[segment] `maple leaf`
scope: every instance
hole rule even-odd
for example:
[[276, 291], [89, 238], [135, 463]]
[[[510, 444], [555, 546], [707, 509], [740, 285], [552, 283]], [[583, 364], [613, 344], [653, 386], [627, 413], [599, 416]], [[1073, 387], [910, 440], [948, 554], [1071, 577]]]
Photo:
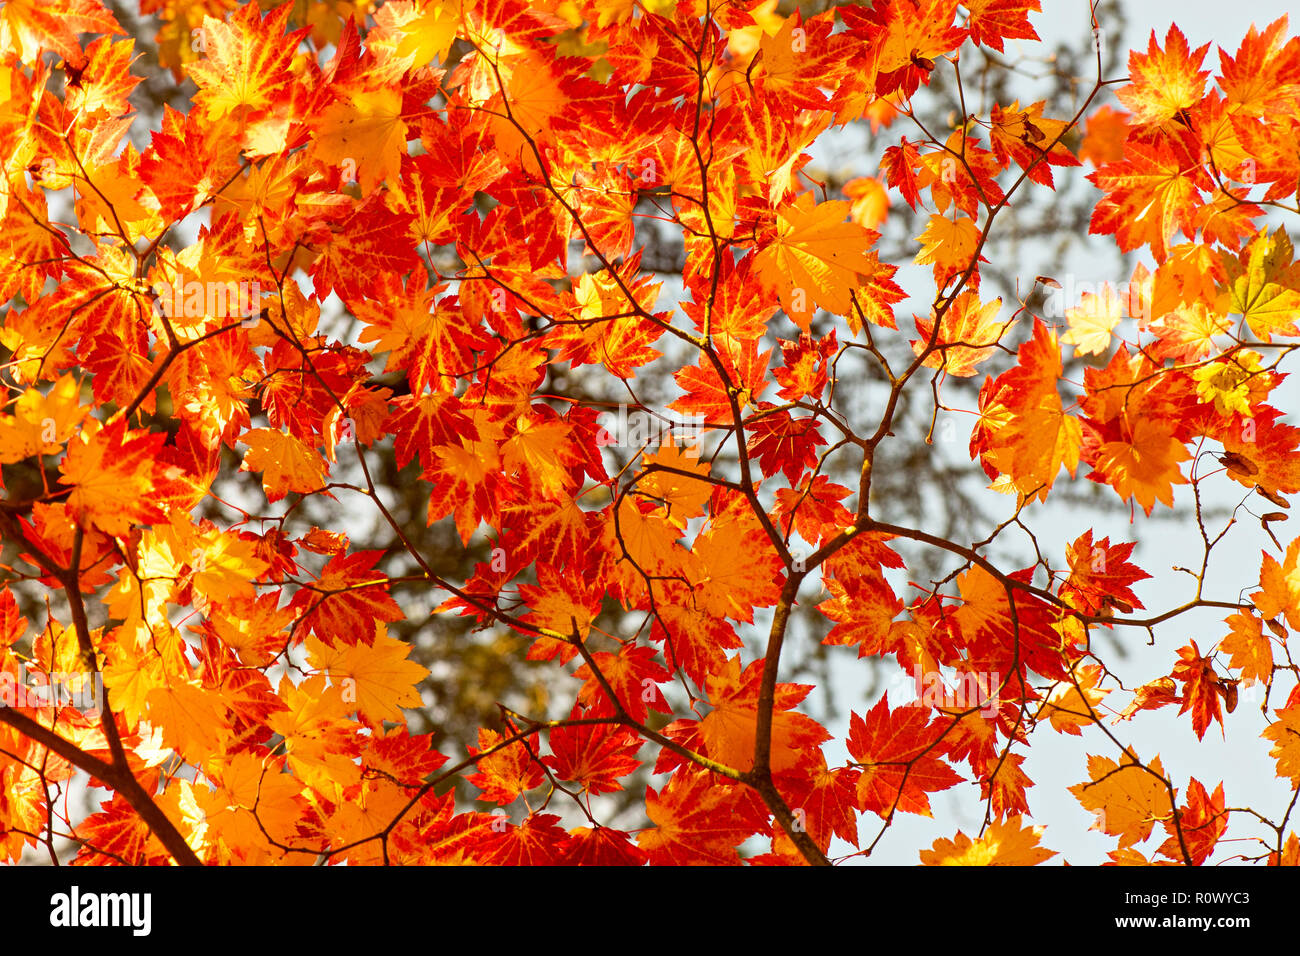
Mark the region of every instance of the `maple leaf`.
[[1152, 576], [1128, 561], [1134, 548], [1134, 543], [1119, 543], [1112, 545], [1108, 536], [1094, 542], [1091, 528], [1069, 545], [1065, 552], [1071, 575], [1061, 588], [1061, 596], [1074, 606], [1089, 613], [1096, 613], [1107, 607], [1122, 609], [1144, 609], [1144, 605], [1132, 590], [1131, 585]]
[[290, 13], [289, 7], [282, 5], [262, 19], [258, 8], [245, 4], [226, 23], [206, 16], [201, 27], [206, 58], [188, 65], [188, 72], [200, 89], [195, 101], [204, 108], [208, 119], [215, 120], [241, 108], [256, 111], [269, 110], [291, 82], [290, 65], [306, 28], [287, 35], [283, 32]]
[[320, 453], [295, 436], [273, 428], [259, 428], [245, 432], [239, 439], [250, 447], [242, 466], [243, 470], [262, 472], [263, 487], [269, 501], [282, 500], [289, 492], [312, 493], [323, 489], [327, 473], [326, 462]]
[[1201, 656], [1194, 640], [1179, 650], [1179, 660], [1171, 673], [1172, 678], [1184, 683], [1182, 708], [1179, 713], [1192, 712], [1194, 729], [1199, 739], [1203, 738], [1204, 733], [1211, 719], [1217, 720], [1223, 727], [1223, 720], [1219, 699], [1219, 679], [1213, 667], [1211, 658]]
[[630, 841], [630, 837], [626, 832], [602, 826], [597, 828], [579, 827], [570, 831], [570, 839], [566, 845], [566, 855], [561, 865], [617, 866], [643, 866], [647, 861], [646, 854]]
[[177, 470], [167, 467], [158, 460], [165, 435], [127, 429], [125, 419], [119, 418], [104, 427], [86, 427], [78, 438], [69, 443], [66, 457], [60, 467], [64, 483], [73, 488], [66, 504], [77, 520], [116, 536], [126, 536], [132, 523], [150, 523], [164, 517], [155, 502], [164, 482], [177, 474]]
[[895, 809], [931, 817], [928, 793], [948, 789], [964, 779], [941, 759], [942, 745], [935, 746], [942, 732], [942, 721], [931, 722], [927, 710], [917, 707], [900, 707], [891, 711], [883, 697], [864, 717], [852, 713], [848, 743], [849, 754], [862, 769], [857, 791], [860, 809], [874, 811], [887, 820]]
[[1235, 56], [1221, 50], [1219, 56], [1220, 85], [1229, 104], [1250, 115], [1267, 115], [1276, 111], [1286, 102], [1300, 97], [1300, 82], [1296, 75], [1300, 46], [1294, 37], [1283, 42], [1282, 35], [1287, 25], [1287, 15], [1282, 15], [1261, 32], [1252, 22]]
[[1170, 836], [1158, 849], [1159, 853], [1179, 861], [1184, 859], [1184, 846], [1192, 866], [1203, 865], [1227, 828], [1228, 820], [1226, 812], [1223, 784], [1219, 784], [1211, 796], [1200, 781], [1192, 778], [1188, 785], [1186, 806], [1178, 809], [1176, 819], [1166, 820], [1163, 824]]
[[1002, 322], [995, 321], [1003, 303], [1000, 297], [982, 305], [975, 291], [967, 290], [959, 294], [944, 312], [939, 331], [935, 335], [933, 317], [926, 319], [916, 316], [915, 320], [920, 339], [911, 341], [913, 351], [919, 356], [933, 338], [937, 354], [928, 354], [923, 363], [926, 367], [941, 368], [949, 374], [960, 377], [973, 376], [981, 363], [994, 354], [997, 344], [1008, 330], [1013, 320]]
[[1102, 756], [1088, 755], [1089, 782], [1070, 786], [1070, 791], [1084, 808], [1098, 816], [1091, 827], [1119, 837], [1119, 849], [1123, 850], [1147, 839], [1154, 824], [1172, 819], [1173, 810], [1169, 801], [1169, 793], [1162, 778], [1163, 770], [1158, 756], [1144, 767], [1130, 750], [1121, 764]]
[[11, 0], [0, 13], [0, 21], [13, 32], [18, 57], [26, 64], [35, 64], [42, 50], [52, 50], [66, 61], [79, 62], [83, 60], [83, 52], [77, 38], [78, 33], [105, 33], [119, 35], [125, 33], [108, 8], [93, 0], [63, 0], [56, 4], [38, 3], [33, 0]]
[[383, 554], [378, 551], [362, 551], [349, 555], [339, 554], [331, 558], [312, 585], [302, 588], [296, 592], [288, 606], [301, 614], [298, 624], [302, 632], [313, 631], [326, 645], [349, 644], [368, 644], [376, 634], [375, 623], [399, 620], [404, 616], [402, 610], [387, 593], [385, 576], [372, 570]]
[[1300, 314], [1300, 270], [1293, 262], [1294, 249], [1284, 226], [1271, 234], [1265, 232], [1253, 238], [1238, 256], [1223, 258], [1228, 288], [1227, 299], [1232, 311], [1243, 315], [1252, 331], [1261, 341], [1270, 342], [1274, 334], [1295, 335], [1298, 331], [1295, 323]]
[[1157, 500], [1169, 507], [1173, 507], [1172, 485], [1189, 483], [1177, 464], [1192, 457], [1186, 448], [1163, 423], [1149, 418], [1142, 418], [1132, 425], [1132, 439], [1104, 443], [1098, 451], [1090, 479], [1110, 483], [1124, 500], [1134, 498], [1149, 516]]
[[888, 194], [883, 184], [873, 177], [857, 177], [846, 182], [842, 188], [844, 195], [852, 201], [850, 209], [850, 218], [867, 230], [874, 230], [887, 219], [889, 204]]
[[[669, 714], [673, 713], [661, 690], [656, 686], [668, 680], [670, 673], [657, 661], [654, 648], [624, 644], [616, 655], [602, 651], [591, 654], [594, 665], [612, 689], [625, 710], [636, 720], [645, 721], [650, 706], [659, 712]], [[589, 705], [604, 699], [603, 688], [589, 665], [584, 664], [575, 671], [574, 676], [586, 680], [578, 696], [579, 701]]]
[[876, 270], [866, 252], [879, 236], [854, 222], [844, 222], [851, 206], [848, 202], [835, 200], [817, 204], [811, 192], [805, 192], [777, 210], [776, 237], [755, 256], [753, 268], [765, 285], [776, 290], [782, 308], [804, 333], [808, 331], [815, 304], [837, 315], [846, 315], [851, 309], [850, 292], [861, 284], [860, 275], [872, 275]]
[[1130, 83], [1116, 92], [1117, 97], [1132, 113], [1134, 123], [1161, 124], [1198, 103], [1204, 92], [1204, 82], [1210, 72], [1198, 70], [1209, 47], [1208, 42], [1192, 52], [1182, 31], [1171, 24], [1165, 39], [1165, 48], [1161, 50], [1153, 29], [1145, 55], [1134, 50], [1129, 56]]
[[1242, 680], [1248, 685], [1256, 681], [1271, 683], [1273, 672], [1273, 653], [1270, 639], [1263, 634], [1263, 621], [1259, 616], [1245, 612], [1238, 612], [1224, 619], [1230, 627], [1230, 633], [1219, 641], [1219, 648], [1231, 655], [1230, 668], [1240, 671]]
[[1072, 475], [1077, 467], [1082, 430], [1078, 419], [1065, 413], [1056, 387], [1061, 371], [1060, 351], [1055, 335], [1042, 322], [1035, 320], [1033, 337], [1018, 349], [1019, 366], [995, 379], [987, 379], [980, 393], [980, 419], [971, 435], [971, 455], [981, 455], [990, 478], [1004, 472], [1019, 493], [1045, 499], [1063, 464]]
[[1084, 665], [1076, 668], [1071, 681], [1058, 684], [1049, 696], [1046, 705], [1047, 714], [1053, 728], [1058, 731], [1079, 736], [1081, 732], [1080, 728], [1092, 723], [1098, 706], [1110, 690], [1095, 687], [1102, 677], [1100, 665]]
[[922, 243], [922, 247], [915, 260], [918, 265], [933, 264], [936, 285], [944, 288], [953, 276], [961, 273], [972, 266], [972, 259], [980, 238], [980, 231], [974, 220], [966, 216], [959, 216], [952, 219], [937, 214], [931, 216], [925, 229], [916, 239]]
[[1275, 743], [1269, 754], [1276, 759], [1279, 777], [1289, 778], [1294, 786], [1300, 786], [1300, 708], [1291, 706], [1275, 710], [1278, 719], [1263, 731], [1261, 736]]
[[1069, 327], [1068, 332], [1060, 339], [1064, 343], [1075, 344], [1077, 354], [1101, 354], [1109, 350], [1112, 334], [1122, 317], [1119, 299], [1110, 283], [1103, 283], [1100, 293], [1085, 292], [1079, 306], [1065, 310], [1065, 314]]
[[752, 789], [740, 785], [722, 784], [708, 771], [677, 771], [659, 793], [647, 787], [646, 812], [655, 827], [641, 832], [638, 837], [638, 845], [652, 865], [736, 865], [740, 860], [735, 848], [767, 823], [767, 810]]
[[1107, 104], [1100, 107], [1089, 116], [1084, 137], [1078, 152], [1079, 157], [1090, 162], [1095, 166], [1100, 166], [1120, 160], [1123, 155], [1123, 145], [1128, 134], [1130, 115]]
[[312, 139], [313, 155], [322, 163], [337, 167], [350, 163], [349, 168], [357, 173], [363, 194], [373, 193], [380, 183], [397, 180], [408, 135], [406, 124], [402, 119], [402, 97], [398, 90], [385, 88], [376, 90], [350, 90], [320, 111], [313, 123], [315, 134]]
[[618, 780], [630, 774], [641, 765], [635, 755], [641, 746], [641, 738], [626, 729], [613, 724], [583, 724], [571, 727], [560, 727], [553, 730], [548, 738], [552, 753], [543, 759], [561, 779], [576, 781], [584, 792], [595, 795], [624, 789]]
[[1166, 676], [1138, 687], [1135, 691], [1134, 699], [1115, 718], [1113, 722], [1130, 719], [1137, 711], [1148, 709], [1155, 709], [1173, 703], [1180, 703], [1181, 699], [1176, 691], [1176, 686], [1172, 677]]
[[1274, 620], [1280, 615], [1285, 616], [1287, 624], [1292, 630], [1300, 630], [1300, 537], [1290, 542], [1282, 563], [1263, 551], [1259, 581], [1261, 589], [1250, 597], [1264, 620]]
[[485, 728], [480, 728], [478, 734], [478, 747], [469, 747], [470, 756], [478, 756], [476, 762], [477, 772], [467, 777], [467, 781], [482, 791], [478, 799], [505, 805], [511, 803], [520, 795], [540, 785], [545, 778], [544, 768], [535, 757], [538, 752], [538, 739], [536, 734], [503, 746], [506, 736]]
[[1008, 816], [1005, 820], [992, 822], [982, 836], [974, 841], [959, 830], [954, 840], [940, 839], [935, 841], [931, 850], [921, 850], [920, 857], [922, 864], [929, 866], [1029, 866], [1036, 865], [1056, 855], [1056, 851], [1051, 851], [1038, 845], [1045, 827], [1025, 825], [1020, 816]]
[[1122, 251], [1130, 251], [1144, 244], [1148, 244], [1158, 264], [1167, 257], [1169, 240], [1180, 228], [1189, 239], [1194, 236], [1200, 199], [1200, 188], [1204, 181], [1199, 166], [1192, 166], [1192, 158], [1173, 150], [1161, 150], [1143, 142], [1127, 142], [1124, 158], [1106, 164], [1087, 178], [1107, 194], [1097, 205], [1091, 218], [1089, 232], [1099, 234], [1114, 234]]
[[[735, 656], [709, 680], [707, 688], [713, 709], [700, 722], [699, 733], [713, 759], [742, 772], [753, 767], [758, 720], [758, 699], [763, 667], [762, 660], [753, 661], [742, 673], [739, 658]], [[771, 768], [778, 772], [790, 769], [805, 761], [830, 736], [815, 720], [792, 710], [812, 688], [806, 685], [778, 684], [776, 690], [777, 699], [772, 717], [769, 759]]]
[[382, 621], [375, 621], [373, 640], [366, 642], [333, 647], [311, 637], [305, 643], [309, 661], [314, 668], [328, 676], [344, 703], [355, 703], [357, 711], [368, 724], [378, 724], [385, 720], [403, 722], [402, 707], [417, 707], [423, 702], [415, 686], [428, 675], [427, 669], [418, 663], [407, 659], [411, 646], [388, 635]]
[[1041, 101], [1021, 110], [1018, 100], [1005, 109], [995, 104], [991, 114], [991, 140], [995, 157], [1000, 165], [1005, 165], [1008, 157], [1024, 170], [1030, 180], [1051, 187], [1053, 182], [1050, 166], [1077, 166], [1080, 162], [1061, 141], [1069, 125], [1066, 121], [1049, 119], [1041, 115], [1045, 104]]

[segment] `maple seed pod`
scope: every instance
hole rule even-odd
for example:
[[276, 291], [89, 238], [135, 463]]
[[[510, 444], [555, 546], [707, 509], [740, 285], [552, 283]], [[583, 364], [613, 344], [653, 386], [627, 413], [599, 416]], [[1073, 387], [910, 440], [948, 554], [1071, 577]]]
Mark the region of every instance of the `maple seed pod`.
[[1256, 487], [1256, 492], [1278, 507], [1289, 509], [1290, 505], [1287, 500], [1275, 492], [1258, 485]]
[[1274, 634], [1281, 640], [1285, 641], [1287, 637], [1287, 632], [1284, 626], [1275, 618], [1270, 618], [1264, 622]]
[[1219, 687], [1223, 696], [1226, 710], [1231, 713], [1236, 709], [1238, 702], [1238, 695], [1237, 684], [1235, 680], [1232, 681], [1221, 681]]
[[1262, 521], [1266, 523], [1274, 521], [1279, 521], [1286, 520], [1290, 516], [1284, 512], [1269, 512], [1262, 515]]
[[1113, 608], [1124, 614], [1129, 614], [1133, 613], [1133, 606], [1127, 602], [1108, 594], [1103, 597], [1103, 606], [1108, 609]]
[[1219, 462], [1226, 467], [1229, 471], [1245, 477], [1249, 477], [1258, 474], [1259, 470], [1255, 464], [1240, 454], [1232, 452], [1227, 452], [1216, 456]]

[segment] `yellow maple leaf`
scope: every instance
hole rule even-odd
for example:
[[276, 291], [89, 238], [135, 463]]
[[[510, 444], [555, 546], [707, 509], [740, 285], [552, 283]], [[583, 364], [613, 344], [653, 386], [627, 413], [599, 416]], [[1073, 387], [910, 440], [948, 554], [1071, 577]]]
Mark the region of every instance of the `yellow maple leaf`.
[[846, 221], [851, 205], [848, 201], [834, 200], [818, 204], [810, 191], [777, 209], [777, 238], [756, 255], [754, 265], [761, 280], [768, 288], [775, 288], [782, 308], [803, 331], [809, 331], [814, 304], [838, 315], [846, 315], [852, 307], [850, 293], [862, 284], [861, 276], [872, 274], [875, 270], [867, 251], [877, 236], [854, 222]]
[[1029, 866], [1036, 865], [1056, 855], [1058, 851], [1052, 851], [1038, 845], [1044, 826], [1023, 826], [1021, 816], [1017, 815], [990, 824], [983, 836], [974, 840], [959, 830], [954, 840], [942, 839], [936, 840], [931, 849], [919, 852], [922, 865], [933, 866]]
[[1155, 823], [1171, 819], [1173, 812], [1159, 757], [1154, 758], [1147, 769], [1139, 764], [1135, 755], [1130, 751], [1123, 765], [1104, 757], [1088, 755], [1088, 768], [1090, 781], [1071, 786], [1070, 791], [1084, 808], [1096, 814], [1097, 818], [1091, 828], [1120, 837], [1119, 848], [1123, 849], [1147, 839]]
[[500, 453], [505, 472], [533, 486], [544, 498], [557, 498], [573, 483], [566, 465], [574, 459], [570, 424], [557, 419], [547, 420], [536, 414], [522, 414], [517, 420], [515, 433], [501, 445]]
[[413, 18], [402, 24], [397, 32], [402, 36], [395, 53], [400, 57], [413, 56], [412, 66], [426, 65], [435, 58], [444, 63], [461, 22], [458, 4], [434, 0], [426, 0], [418, 6], [418, 12]]
[[1081, 734], [1080, 727], [1093, 723], [1094, 719], [1091, 715], [1110, 690], [1100, 690], [1095, 687], [1103, 672], [1099, 664], [1077, 666], [1074, 672], [1077, 683], [1066, 681], [1060, 682], [1049, 696], [1046, 709], [1052, 727], [1057, 731], [1075, 735]]
[[647, 467], [655, 465], [673, 469], [672, 471], [652, 471], [638, 483], [639, 490], [664, 501], [668, 508], [668, 514], [675, 523], [684, 528], [687, 520], [704, 515], [704, 506], [714, 490], [714, 484], [681, 473], [686, 472], [708, 477], [710, 469], [708, 463], [700, 460], [698, 449], [684, 448], [675, 444], [666, 444], [656, 454], [643, 456], [643, 462]]
[[221, 862], [237, 861], [242, 863], [277, 862], [285, 855], [267, 842], [267, 836], [281, 843], [289, 843], [305, 808], [298, 799], [303, 783], [292, 775], [280, 772], [277, 765], [282, 759], [271, 758], [269, 767], [262, 756], [245, 752], [215, 758], [206, 766], [207, 776], [218, 784], [214, 792], [197, 791], [196, 800], [204, 814], [210, 841], [218, 847]]
[[89, 408], [79, 405], [80, 385], [72, 373], [67, 373], [45, 394], [34, 388], [26, 389], [13, 404], [13, 415], [0, 415], [0, 464], [11, 464], [36, 455], [53, 455], [61, 452], [61, 444], [69, 438], [83, 419]]
[[1237, 612], [1224, 619], [1231, 629], [1230, 634], [1222, 638], [1219, 645], [1220, 649], [1231, 655], [1230, 667], [1240, 671], [1242, 678], [1248, 685], [1256, 681], [1267, 682], [1271, 680], [1273, 668], [1273, 655], [1270, 640], [1263, 632], [1261, 617], [1249, 613]]
[[1120, 297], [1109, 283], [1103, 283], [1099, 293], [1084, 292], [1079, 306], [1065, 310], [1069, 329], [1061, 338], [1061, 342], [1075, 345], [1077, 354], [1102, 354], [1109, 349], [1112, 334], [1122, 317]]
[[165, 743], [192, 764], [199, 764], [221, 750], [230, 732], [227, 723], [227, 711], [220, 691], [206, 688], [197, 680], [182, 681], [174, 680], [166, 685], [155, 688], [148, 693], [146, 715], [151, 724], [161, 727]]
[[979, 230], [975, 222], [969, 217], [961, 216], [951, 219], [934, 213], [930, 218], [924, 232], [915, 238], [923, 244], [915, 260], [918, 265], [933, 264], [937, 281], [943, 284], [941, 278], [963, 270], [969, 266], [979, 240]]
[[363, 195], [369, 195], [385, 182], [397, 182], [408, 133], [407, 126], [402, 120], [402, 94], [396, 87], [382, 87], [374, 90], [353, 91], [324, 109], [314, 123], [316, 134], [313, 138], [311, 148], [315, 157], [325, 164], [341, 169], [347, 179], [355, 174]]
[[1275, 746], [1270, 751], [1270, 755], [1277, 760], [1277, 776], [1289, 778], [1294, 786], [1300, 787], [1300, 708], [1281, 708], [1274, 712], [1279, 719], [1264, 730], [1261, 736], [1274, 742]]
[[1290, 542], [1282, 564], [1265, 552], [1261, 563], [1260, 584], [1262, 590], [1252, 594], [1251, 598], [1260, 614], [1266, 620], [1271, 620], [1283, 614], [1291, 630], [1300, 630], [1300, 537]]
[[1198, 399], [1203, 403], [1213, 403], [1217, 412], [1225, 417], [1231, 417], [1236, 411], [1246, 418], [1252, 417], [1251, 408], [1265, 399], [1269, 389], [1267, 376], [1261, 376], [1263, 358], [1259, 353], [1249, 350], [1238, 350], [1218, 360], [1207, 363], [1195, 369], [1192, 374], [1197, 384]]
[[361, 778], [361, 768], [353, 759], [356, 746], [356, 722], [345, 718], [356, 705], [342, 701], [341, 694], [330, 691], [325, 674], [317, 674], [294, 686], [286, 675], [276, 692], [288, 709], [270, 714], [266, 724], [276, 733], [282, 736], [290, 770], [306, 785], [331, 795], [338, 794]]
[[342, 645], [330, 647], [313, 636], [308, 638], [306, 644], [308, 659], [312, 666], [328, 675], [331, 684], [345, 706], [354, 706], [365, 722], [376, 724], [384, 720], [405, 722], [401, 707], [419, 707], [423, 702], [416, 685], [428, 676], [428, 670], [422, 665], [407, 658], [412, 646], [388, 635], [384, 623], [376, 621], [374, 640], [369, 644]]
[[325, 482], [326, 466], [324, 459], [317, 450], [294, 436], [273, 428], [258, 428], [244, 433], [239, 440], [251, 447], [241, 466], [242, 471], [261, 471], [263, 486], [269, 501], [277, 501], [290, 492], [310, 493], [321, 489]]
[[1125, 500], [1134, 497], [1149, 516], [1156, 500], [1173, 507], [1172, 485], [1189, 483], [1178, 467], [1178, 463], [1191, 457], [1184, 445], [1170, 433], [1171, 424], [1143, 416], [1133, 425], [1131, 441], [1104, 442], [1098, 452], [1095, 467]]

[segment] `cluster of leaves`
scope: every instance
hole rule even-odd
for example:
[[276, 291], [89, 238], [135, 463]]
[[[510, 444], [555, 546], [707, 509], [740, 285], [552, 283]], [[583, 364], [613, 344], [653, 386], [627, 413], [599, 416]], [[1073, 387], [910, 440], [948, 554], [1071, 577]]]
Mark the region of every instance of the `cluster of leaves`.
[[[1225, 808], [1224, 791], [1191, 779], [1182, 798], [1157, 756], [1143, 761], [1100, 722], [1108, 693], [1132, 694], [1117, 720], [1178, 702], [1199, 736], [1235, 704], [1237, 685], [1295, 675], [1286, 640], [1300, 624], [1300, 539], [1264, 563], [1249, 601], [1204, 598], [1211, 539], [1185, 604], [1142, 618], [1131, 545], [1085, 534], [1028, 569], [1002, 570], [980, 552], [1051, 493], [1064, 466], [1150, 512], [1190, 485], [1217, 474], [1285, 509], [1300, 485], [1300, 435], [1269, 403], [1300, 305], [1300, 274], [1286, 230], [1260, 227], [1266, 208], [1297, 213], [1300, 47], [1278, 22], [1222, 58], [1215, 89], [1178, 29], [1131, 57], [1127, 80], [1101, 78], [1073, 117], [1014, 101], [959, 115], [947, 136], [900, 137], [882, 155], [882, 178], [854, 180], [837, 199], [802, 173], [815, 140], [833, 126], [913, 115], [911, 98], [970, 50], [1035, 40], [1036, 0], [910, 0], [782, 16], [771, 1], [393, 0], [367, 14], [364, 4], [157, 3], [163, 64], [195, 87], [187, 111], [167, 110], [145, 149], [132, 145], [132, 42], [97, 0], [12, 1], [0, 12], [1, 290], [7, 395], [0, 421], [3, 532], [21, 553], [0, 596], [0, 678], [80, 673], [104, 685], [101, 705], [0, 707], [0, 857], [71, 836], [79, 863], [732, 863], [827, 863], [835, 839], [867, 856], [899, 812], [930, 814], [929, 794], [977, 782], [985, 825], [920, 853], [924, 863], [1036, 863], [1054, 856], [1030, 821], [1024, 761], [1033, 731], [1092, 732], [1115, 746], [1072, 791], [1118, 841], [1114, 862], [1137, 863], [1157, 822], [1167, 837], [1150, 858], [1205, 863], [1235, 812], [1263, 826], [1261, 859], [1296, 864], [1300, 846], [1288, 818]], [[1125, 109], [1093, 112], [1080, 152], [1100, 193], [1092, 230], [1155, 257], [1122, 292], [1106, 288], [1068, 313], [1068, 331], [980, 293], [980, 261], [997, 219], [1019, 195], [1082, 162], [1067, 144], [1108, 82]], [[391, 595], [399, 584], [439, 595], [436, 612], [515, 632], [577, 688], [558, 714], [508, 708], [454, 759], [405, 725], [427, 671], [389, 631], [409, 615]], [[876, 454], [890, 442], [906, 389], [932, 394], [937, 418], [948, 382], [985, 372], [969, 452], [1015, 513], [976, 544], [880, 519], [872, 493]], [[895, 661], [935, 697], [853, 713], [840, 741], [805, 711], [812, 686], [779, 680], [792, 611], [819, 582], [825, 644]], [[1193, 640], [1148, 684], [1125, 692], [1093, 648], [1098, 630], [1151, 626], [1204, 606], [1229, 609], [1230, 633], [1204, 655]], [[464, 548], [487, 536], [491, 554], [452, 580], [393, 521], [369, 467], [381, 448], [418, 473], [430, 524], [450, 523]], [[931, 209], [912, 255], [934, 273], [930, 313], [899, 329], [897, 267], [880, 259], [877, 227], [892, 202]], [[546, 390], [556, 370], [618, 384], [628, 413], [669, 431], [682, 415], [703, 422], [698, 441], [639, 443], [611, 470], [612, 425], [598, 402]], [[1280, 775], [1300, 785], [1300, 690], [1293, 689], [1264, 730]], [[669, 291], [642, 268], [641, 219], [679, 233], [685, 260]], [[897, 593], [904, 541], [960, 562], [945, 581]], [[620, 829], [599, 817], [644, 761], [660, 779], [638, 802], [648, 823]], [[343, 517], [372, 508], [393, 530], [388, 550], [353, 548]], [[103, 808], [76, 822], [60, 804], [77, 769], [110, 793]], [[1063, 379], [1062, 342], [1111, 359], [1074, 386]], [[888, 386], [869, 419], [851, 404], [849, 383], [868, 369]], [[50, 595], [32, 636], [13, 592], [31, 585]], [[639, 383], [669, 372], [679, 394], [664, 407], [642, 401]], [[468, 808], [449, 787], [461, 778], [493, 812]], [[335, 528], [302, 519], [322, 499], [340, 516]], [[1226, 471], [1197, 473], [1210, 442]], [[336, 304], [356, 334], [332, 334]], [[848, 463], [856, 488], [829, 478]], [[20, 466], [39, 476], [14, 494]], [[663, 372], [668, 348], [689, 358]]]

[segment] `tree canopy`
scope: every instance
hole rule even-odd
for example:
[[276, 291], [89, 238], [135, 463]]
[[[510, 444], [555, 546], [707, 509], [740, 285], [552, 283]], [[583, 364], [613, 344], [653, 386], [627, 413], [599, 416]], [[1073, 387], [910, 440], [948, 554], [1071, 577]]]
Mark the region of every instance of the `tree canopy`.
[[[910, 0], [860, 5], [694, 0], [434, 0], [259, 2], [145, 0], [157, 35], [128, 36], [126, 12], [93, 0], [12, 0], [0, 10], [0, 305], [0, 531], [0, 860], [38, 853], [88, 864], [823, 864], [870, 857], [899, 813], [931, 815], [933, 795], [964, 785], [981, 826], [915, 849], [922, 864], [1061, 863], [1050, 829], [1034, 821], [1025, 757], [1060, 734], [1087, 737], [1090, 754], [1069, 791], [1110, 838], [1112, 863], [1300, 862], [1291, 804], [1269, 807], [1124, 742], [1125, 729], [1172, 705], [1201, 739], [1253, 689], [1258, 725], [1239, 740], [1300, 787], [1300, 685], [1287, 641], [1300, 624], [1300, 540], [1279, 536], [1300, 483], [1300, 436], [1279, 389], [1300, 330], [1300, 274], [1287, 226], [1300, 207], [1300, 42], [1280, 19], [1214, 56], [1165, 24], [1126, 58], [1104, 40], [1114, 11], [1094, 5], [1093, 34], [1054, 52], [1038, 40], [1039, 0]], [[1074, 275], [1021, 273], [1020, 243], [1078, 242], [1084, 231], [1107, 242], [1120, 272], [1078, 294]], [[1049, 503], [1077, 500], [1132, 516], [1128, 541], [1090, 528], [1066, 541], [1034, 532]], [[1172, 572], [1138, 565], [1134, 542], [1164, 516], [1196, 524], [1204, 548]], [[917, 691], [841, 712], [828, 685], [850, 669], [865, 683], [888, 663]], [[1113, 668], [1117, 632], [1157, 641], [1166, 663], [1127, 685]], [[1231, 533], [1262, 549], [1245, 585], [1210, 572], [1210, 555]], [[1189, 638], [1179, 620], [1205, 607], [1221, 614], [1220, 633]], [[854, 135], [870, 146], [853, 169], [822, 161]], [[1001, 515], [985, 515], [971, 485], [1003, 494]], [[67, 799], [84, 782], [94, 797], [79, 811]]]

